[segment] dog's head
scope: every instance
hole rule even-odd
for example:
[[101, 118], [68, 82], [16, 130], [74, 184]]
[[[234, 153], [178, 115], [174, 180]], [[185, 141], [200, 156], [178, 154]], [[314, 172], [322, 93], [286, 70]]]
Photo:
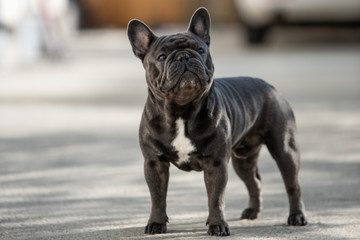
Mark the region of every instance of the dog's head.
[[128, 35], [134, 54], [141, 59], [146, 72], [146, 78], [149, 89], [155, 97], [162, 99], [167, 99], [179, 105], [184, 105], [202, 97], [211, 87], [214, 68], [209, 50], [210, 38], [209, 32], [210, 28], [210, 19], [208, 11], [204, 8], [200, 8], [194, 14], [191, 19], [187, 32], [166, 35], [158, 37], [142, 22], [138, 20], [131, 20], [128, 25]]

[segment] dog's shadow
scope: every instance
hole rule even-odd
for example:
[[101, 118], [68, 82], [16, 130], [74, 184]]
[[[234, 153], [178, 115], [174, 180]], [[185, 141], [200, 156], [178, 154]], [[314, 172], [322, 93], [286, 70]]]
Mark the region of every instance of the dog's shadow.
[[[230, 226], [231, 237], [254, 238], [254, 237], [262, 239], [268, 238], [279, 239], [321, 239], [319, 238], [334, 240], [339, 238], [329, 235], [325, 235], [318, 230], [323, 229], [331, 229], [341, 227], [337, 224], [333, 224], [311, 223], [306, 226], [289, 226], [286, 224], [277, 223], [275, 224], [268, 223], [270, 224], [263, 223], [259, 224], [252, 224], [253, 221], [250, 220], [229, 219], [228, 222]], [[207, 227], [196, 224], [192, 227], [190, 227], [191, 223], [185, 224], [177, 224], [176, 229], [170, 229], [173, 227], [168, 228], [168, 233], [162, 237], [183, 239], [190, 238], [205, 238], [209, 237], [207, 234]]]

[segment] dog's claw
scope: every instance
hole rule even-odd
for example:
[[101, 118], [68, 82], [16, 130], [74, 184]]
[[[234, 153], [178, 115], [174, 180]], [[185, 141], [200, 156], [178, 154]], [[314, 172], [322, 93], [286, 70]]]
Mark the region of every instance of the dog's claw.
[[228, 226], [213, 225], [209, 225], [208, 234], [211, 236], [228, 236], [230, 235], [230, 231], [228, 227]]
[[307, 225], [307, 221], [305, 216], [303, 215], [305, 214], [299, 213], [294, 213], [296, 214], [291, 214], [288, 219], [288, 225], [295, 226], [303, 226]]
[[159, 223], [149, 223], [145, 228], [145, 234], [152, 234], [150, 235], [157, 234], [166, 233], [167, 230], [166, 223], [161, 224]]

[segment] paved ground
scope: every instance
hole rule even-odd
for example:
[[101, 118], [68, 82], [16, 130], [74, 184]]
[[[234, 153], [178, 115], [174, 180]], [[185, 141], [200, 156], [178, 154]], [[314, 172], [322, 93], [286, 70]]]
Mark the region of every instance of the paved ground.
[[[59, 63], [43, 63], [24, 69], [6, 69], [0, 72], [0, 239], [207, 239], [205, 223], [207, 215], [207, 202], [202, 173], [186, 173], [172, 167], [168, 197], [169, 233], [161, 236], [148, 236], [143, 234], [150, 207], [149, 193], [143, 177], [142, 159], [137, 142], [137, 130], [146, 91], [140, 62], [132, 56], [124, 32], [105, 31], [82, 33], [76, 40], [71, 54], [67, 60]], [[319, 35], [317, 30], [276, 30], [270, 37], [270, 43], [261, 48], [247, 48], [244, 43], [238, 42], [239, 32], [232, 27], [213, 30], [213, 53], [217, 76], [246, 75], [262, 77], [277, 87], [292, 103], [297, 117], [302, 155], [301, 179], [304, 199], [307, 210], [309, 225], [304, 227], [286, 227], [288, 207], [284, 188], [277, 167], [264, 148], [259, 165], [263, 180], [263, 192], [264, 210], [257, 221], [238, 221], [239, 217], [247, 202], [247, 194], [244, 186], [231, 169], [226, 195], [226, 212], [232, 234], [229, 239], [360, 239], [360, 41], [353, 41], [354, 32], [333, 32], [324, 31]]]

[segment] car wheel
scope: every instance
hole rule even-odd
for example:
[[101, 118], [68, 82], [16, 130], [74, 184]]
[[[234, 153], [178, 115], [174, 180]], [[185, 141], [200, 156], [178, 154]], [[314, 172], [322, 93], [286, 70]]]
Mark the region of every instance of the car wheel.
[[246, 26], [246, 30], [247, 38], [248, 43], [253, 44], [260, 44], [264, 42], [265, 38], [265, 36], [269, 27], [267, 26]]

